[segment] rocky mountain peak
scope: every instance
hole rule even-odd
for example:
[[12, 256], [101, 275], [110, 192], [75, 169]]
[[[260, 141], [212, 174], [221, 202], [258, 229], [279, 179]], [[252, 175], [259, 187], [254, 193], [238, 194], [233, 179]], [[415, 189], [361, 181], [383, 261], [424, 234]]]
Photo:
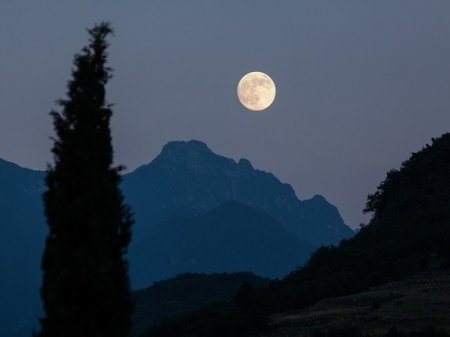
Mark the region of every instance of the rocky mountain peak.
[[254, 170], [254, 169], [250, 161], [244, 158], [241, 158], [238, 163], [239, 166], [243, 169], [245, 169]]
[[201, 154], [212, 154], [212, 152], [205, 143], [197, 140], [190, 140], [188, 141], [171, 141], [164, 145], [161, 152], [160, 156], [172, 156], [189, 155], [194, 153]]

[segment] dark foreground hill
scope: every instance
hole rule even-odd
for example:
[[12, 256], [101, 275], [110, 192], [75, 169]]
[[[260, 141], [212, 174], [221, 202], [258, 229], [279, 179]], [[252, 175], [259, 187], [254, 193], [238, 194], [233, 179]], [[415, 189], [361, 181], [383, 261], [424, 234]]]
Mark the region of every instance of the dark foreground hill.
[[398, 330], [407, 332], [424, 330], [430, 327], [437, 327], [448, 332], [450, 337], [450, 270], [427, 272], [420, 273], [400, 281], [395, 281], [371, 288], [365, 291], [350, 295], [325, 299], [309, 307], [284, 313], [279, 313], [272, 316], [269, 331], [263, 337], [311, 335], [315, 331], [326, 332], [333, 329], [345, 329], [346, 327], [357, 326], [364, 334], [374, 336], [386, 333], [394, 327]]
[[[400, 170], [390, 171], [375, 193], [369, 196], [366, 211], [374, 213], [371, 222], [351, 239], [342, 241], [340, 245], [319, 248], [312, 256], [306, 265], [294, 271], [285, 278], [247, 297], [245, 307], [235, 300], [218, 307], [208, 307], [177, 320], [162, 325], [147, 335], [154, 337], [182, 336], [213, 337], [249, 336], [265, 334], [273, 336], [299, 336], [306, 324], [320, 325], [321, 320], [326, 320], [329, 312], [319, 313], [312, 305], [328, 298], [348, 296], [360, 292], [370, 292], [370, 288], [391, 282], [402, 282], [422, 273], [445, 273], [441, 284], [432, 290], [427, 286], [422, 289], [410, 290], [412, 295], [396, 301], [384, 294], [380, 295], [379, 303], [369, 301], [371, 315], [362, 317], [351, 311], [334, 313], [342, 317], [346, 314], [353, 327], [364, 326], [366, 318], [381, 319], [373, 312], [383, 305], [383, 301], [390, 302], [385, 309], [394, 310], [396, 306], [406, 306], [382, 318], [389, 322], [389, 317], [395, 317], [395, 321], [420, 323], [422, 314], [424, 323], [436, 324], [438, 328], [448, 328], [450, 313], [447, 309], [449, 299], [447, 270], [450, 266], [450, 134], [446, 133], [402, 163]], [[294, 323], [300, 325], [286, 333], [271, 324], [271, 319], [278, 317], [289, 324], [290, 313], [294, 313]], [[334, 334], [332, 330], [328, 336], [361, 336], [358, 329]], [[393, 298], [404, 292], [410, 291], [401, 287], [391, 293]], [[415, 336], [439, 336], [428, 330]], [[376, 323], [371, 333], [384, 335], [387, 331], [377, 331]], [[390, 336], [405, 336], [392, 330]], [[355, 300], [367, 301], [364, 294]], [[433, 278], [423, 281], [430, 286]], [[317, 303], [318, 308], [327, 311], [324, 307]], [[236, 326], [235, 321], [241, 322], [242, 326]], [[314, 315], [308, 324], [309, 314]], [[441, 306], [437, 309], [436, 300]], [[372, 292], [369, 297], [376, 296]]]
[[[306, 265], [280, 282], [270, 295], [280, 308], [292, 308], [306, 306], [326, 297], [344, 295], [363, 290], [371, 286], [400, 279], [428, 269], [436, 269], [448, 266], [450, 261], [450, 135], [448, 133], [433, 141], [402, 163], [400, 170], [391, 170], [374, 194], [369, 195], [366, 210], [373, 213], [373, 219], [353, 239], [345, 240], [337, 247], [324, 247], [317, 250]], [[281, 304], [280, 298], [284, 299]]]
[[194, 274], [191, 273], [180, 275], [174, 278], [158, 282], [147, 288], [135, 292], [135, 309], [133, 318], [134, 333], [137, 335], [160, 323], [164, 319], [178, 317], [189, 312], [199, 309], [203, 306], [211, 304], [215, 302], [224, 301], [234, 296], [235, 293], [242, 285], [247, 284], [259, 288], [267, 286], [272, 280], [260, 277], [250, 273], [241, 273]]
[[[242, 316], [252, 319], [256, 316], [241, 311], [238, 315], [239, 305], [229, 303], [210, 305], [150, 330], [144, 335], [151, 336], [244, 336], [277, 337], [281, 336], [296, 337], [444, 337], [450, 336], [450, 270], [438, 271], [427, 271], [402, 280], [383, 284], [354, 294], [324, 299], [308, 307], [283, 312], [268, 314], [264, 329], [254, 330], [249, 334], [242, 333], [246, 327], [245, 323], [237, 324]], [[220, 323], [216, 322], [220, 316]]]

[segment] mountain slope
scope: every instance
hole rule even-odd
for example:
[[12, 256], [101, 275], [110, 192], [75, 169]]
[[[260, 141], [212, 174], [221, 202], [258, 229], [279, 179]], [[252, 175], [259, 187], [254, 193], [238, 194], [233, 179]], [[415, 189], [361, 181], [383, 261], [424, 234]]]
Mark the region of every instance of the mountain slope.
[[178, 317], [184, 314], [215, 302], [222, 301], [234, 296], [239, 287], [245, 284], [249, 284], [256, 288], [260, 288], [269, 285], [271, 279], [263, 278], [250, 273], [242, 273], [196, 274], [183, 274], [171, 279], [160, 281], [147, 288], [135, 292], [135, 309], [133, 319], [134, 325], [133, 329], [136, 334], [143, 332], [150, 327], [158, 324], [164, 319]]
[[36, 322], [36, 313], [40, 311], [39, 289], [41, 280], [40, 265], [41, 253], [43, 249], [45, 237], [47, 230], [45, 225], [41, 203], [41, 194], [43, 190], [43, 172], [25, 169], [4, 160], [0, 160], [0, 276], [0, 336], [15, 336], [15, 332], [19, 327], [29, 333]]
[[336, 208], [328, 203], [323, 197], [318, 196], [306, 201], [300, 201], [289, 184], [282, 183], [270, 173], [254, 169], [248, 160], [242, 159], [237, 163], [231, 159], [215, 154], [202, 142], [193, 140], [186, 142], [170, 142], [164, 146], [161, 153], [150, 164], [142, 166], [126, 176], [123, 185], [123, 190], [134, 209], [138, 222], [135, 227], [135, 234], [145, 237], [147, 228], [142, 228], [141, 224], [154, 224], [175, 214], [186, 215], [195, 215], [207, 212], [228, 200], [234, 200], [255, 208], [277, 219], [290, 231], [302, 239], [316, 245], [338, 243], [341, 239], [352, 237], [353, 231], [345, 225]]
[[[366, 210], [374, 213], [370, 223], [351, 239], [344, 241], [337, 247], [324, 247], [316, 251], [306, 265], [289, 276], [278, 285], [278, 290], [273, 292], [272, 299], [282, 308], [305, 306], [325, 297], [345, 295], [357, 291], [361, 291], [370, 286], [403, 278], [426, 269], [450, 265], [450, 187], [450, 132], [436, 139], [402, 163], [400, 170], [391, 170], [373, 195], [369, 195]], [[284, 303], [274, 299], [281, 297], [285, 299]]]
[[[266, 317], [265, 324], [255, 331], [249, 333], [245, 331], [245, 324], [255, 316], [251, 311], [243, 312], [236, 300], [236, 294], [228, 297], [229, 301], [207, 305], [199, 309], [195, 309], [182, 316], [175, 315], [142, 335], [149, 337], [185, 337], [189, 336], [206, 337], [245, 337], [250, 336], [273, 337], [285, 336], [350, 337], [443, 337], [450, 336], [450, 313], [448, 309], [450, 302], [450, 269], [438, 271], [427, 271], [399, 281], [382, 284], [364, 291], [345, 296], [333, 297], [321, 300], [309, 307], [270, 314]], [[172, 283], [175, 288], [184, 289], [182, 284]], [[258, 313], [262, 301], [255, 301], [260, 306], [252, 309]], [[448, 333], [436, 333], [436, 331], [445, 331]]]
[[139, 280], [151, 279], [156, 280], [171, 277], [182, 272], [230, 272], [249, 271], [266, 277], [278, 277], [286, 274], [293, 268], [302, 264], [307, 259], [314, 248], [308, 242], [303, 242], [294, 235], [290, 233], [277, 221], [253, 208], [234, 201], [228, 201], [207, 213], [192, 217], [179, 217], [159, 223], [152, 227], [146, 240], [137, 242], [134, 251], [142, 253], [134, 255], [131, 261], [140, 267], [132, 270], [132, 278]]
[[[321, 247], [314, 253], [306, 264], [283, 279], [263, 289], [252, 300], [253, 308], [265, 308], [267, 320], [261, 319], [249, 330], [241, 329], [233, 323], [236, 318], [242, 321], [253, 316], [259, 317], [261, 310], [239, 311], [239, 305], [232, 301], [221, 306], [207, 307], [182, 318], [170, 321], [147, 334], [152, 337], [178, 337], [195, 335], [201, 337], [246, 337], [256, 335], [278, 336], [282, 335], [301, 336], [308, 326], [328, 328], [327, 323], [335, 325], [346, 322], [364, 328], [372, 326], [384, 328], [383, 335], [389, 325], [397, 324], [407, 328], [421, 329], [420, 320], [423, 316], [423, 323], [436, 324], [436, 328], [448, 328], [450, 320], [448, 312], [449, 295], [450, 239], [450, 133], [446, 133], [403, 162], [400, 169], [390, 171], [375, 193], [369, 195], [366, 210], [374, 213], [371, 222], [352, 238], [341, 242], [338, 246]], [[394, 288], [393, 292], [375, 291], [371, 288], [391, 282], [402, 284], [417, 276], [426, 286], [413, 285], [411, 290], [404, 287]], [[338, 333], [330, 331], [327, 336], [361, 336], [360, 332], [353, 329], [353, 334], [346, 330]], [[360, 301], [358, 307], [335, 307], [336, 301]], [[279, 327], [267, 325], [269, 315], [278, 319]], [[435, 275], [443, 275], [437, 287], [432, 284]], [[431, 336], [428, 330], [419, 335], [414, 333], [409, 336]], [[389, 336], [406, 336], [393, 331]], [[432, 278], [423, 278], [428, 272]], [[370, 330], [371, 334], [381, 332], [376, 330]], [[363, 308], [367, 301], [370, 308]], [[397, 290], [406, 294], [396, 294]], [[382, 308], [378, 314], [373, 313]]]
[[356, 294], [322, 300], [310, 307], [286, 313], [279, 313], [272, 316], [270, 332], [262, 336], [308, 335], [317, 330], [323, 331], [355, 325], [365, 333], [373, 336], [374, 331], [382, 336], [394, 326], [401, 331], [419, 331], [428, 327], [438, 327], [450, 333], [450, 314], [448, 310], [450, 303], [450, 270], [435, 272], [425, 272], [406, 279], [381, 285]]
[[[319, 196], [303, 203], [297, 199], [293, 190], [288, 184], [284, 184], [271, 174], [254, 169], [248, 161], [243, 159], [237, 163], [232, 160], [215, 154], [203, 143], [196, 141], [167, 143], [159, 156], [150, 163], [124, 176], [122, 187], [126, 198], [136, 215], [129, 257], [133, 284], [135, 288], [148, 286], [153, 281], [190, 271], [213, 272], [251, 270], [272, 276], [282, 276], [290, 269], [301, 264], [317, 242], [336, 242], [353, 233], [344, 223], [336, 209]], [[31, 326], [35, 326], [37, 314], [40, 310], [39, 289], [41, 281], [40, 262], [47, 232], [41, 201], [45, 172], [26, 169], [0, 159], [0, 299], [0, 335], [8, 336], [29, 334]], [[189, 251], [179, 233], [187, 232], [184, 223], [195, 227], [198, 235], [192, 250], [205, 243], [199, 239], [204, 235], [214, 236], [210, 229], [193, 223], [195, 219], [209, 212], [231, 199], [259, 210], [253, 212], [255, 219], [251, 219], [241, 226], [248, 231], [235, 242], [228, 236], [230, 246], [238, 242], [249, 251], [253, 248], [262, 255], [248, 256], [240, 262], [221, 246], [222, 251], [214, 250], [206, 252], [210, 260], [195, 264], [191, 263], [198, 254], [186, 254], [192, 258], [173, 265], [157, 236], [159, 231], [167, 234], [178, 257]], [[277, 227], [276, 247], [285, 247], [281, 242], [287, 242], [287, 250], [273, 249], [270, 257], [260, 244], [254, 241], [259, 235], [265, 235], [256, 223], [256, 217], [263, 217], [267, 223], [267, 228]], [[225, 233], [225, 227], [235, 228], [231, 222], [215, 219]], [[219, 260], [219, 254], [230, 259], [212, 269], [212, 264]], [[162, 226], [164, 220], [167, 226], [176, 226], [173, 237]], [[178, 224], [171, 221], [178, 216]], [[298, 249], [292, 254], [295, 244]], [[287, 233], [286, 229], [299, 237]], [[281, 231], [280, 223], [286, 228]], [[243, 242], [244, 238], [253, 241]], [[142, 259], [143, 254], [148, 260]]]
[[387, 173], [386, 178], [378, 187], [374, 194], [369, 195], [366, 210], [373, 213], [373, 217], [369, 224], [351, 239], [343, 242], [337, 247], [322, 248], [315, 252], [306, 265], [283, 280], [267, 293], [267, 301], [274, 304], [273, 310], [280, 311], [308, 306], [323, 298], [351, 294], [383, 283], [402, 279], [423, 271], [449, 267], [450, 263], [450, 170], [450, 133], [446, 133], [404, 161], [399, 170], [392, 170]]

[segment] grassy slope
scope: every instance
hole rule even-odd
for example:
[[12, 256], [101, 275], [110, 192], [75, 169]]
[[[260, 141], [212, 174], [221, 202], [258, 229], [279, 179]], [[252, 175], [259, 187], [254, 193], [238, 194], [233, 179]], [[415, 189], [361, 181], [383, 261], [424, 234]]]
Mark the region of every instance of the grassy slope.
[[272, 317], [271, 329], [264, 337], [276, 337], [305, 336], [315, 330], [326, 330], [332, 327], [338, 327], [353, 324], [359, 326], [364, 332], [375, 336], [385, 332], [395, 324], [399, 330], [416, 330], [429, 326], [435, 326], [450, 331], [450, 269], [444, 272], [420, 274], [404, 281], [389, 283], [357, 294], [323, 300], [308, 308], [288, 313], [277, 314]]

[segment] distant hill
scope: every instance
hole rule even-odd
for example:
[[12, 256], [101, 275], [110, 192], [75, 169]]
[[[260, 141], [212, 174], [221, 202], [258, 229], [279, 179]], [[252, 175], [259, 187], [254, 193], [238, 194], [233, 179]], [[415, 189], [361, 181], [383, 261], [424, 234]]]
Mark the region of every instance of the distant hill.
[[248, 284], [258, 288], [270, 285], [271, 280], [266, 278], [262, 278], [253, 274], [241, 272], [243, 273], [191, 274], [183, 274], [171, 279], [160, 281], [147, 288], [135, 292], [135, 309], [133, 318], [134, 324], [134, 334], [138, 335], [153, 326], [159, 323], [164, 319], [177, 317], [215, 302], [223, 301], [233, 297], [240, 286]]
[[147, 279], [157, 280], [171, 277], [182, 272], [227, 272], [250, 271], [260, 275], [271, 277], [278, 277], [287, 274], [293, 267], [302, 265], [314, 249], [312, 245], [301, 240], [286, 230], [283, 225], [271, 217], [253, 208], [234, 201], [227, 201], [206, 214], [190, 217], [177, 217], [157, 224], [151, 227], [145, 240], [135, 242], [135, 249], [143, 253], [130, 260], [140, 267], [132, 271], [134, 279]]
[[41, 194], [43, 190], [43, 172], [26, 169], [0, 159], [0, 336], [18, 336], [24, 331], [31, 332], [31, 328], [36, 324], [36, 313], [40, 311], [39, 287], [41, 280], [40, 265], [41, 255], [44, 245], [47, 229], [44, 220], [41, 202]]

